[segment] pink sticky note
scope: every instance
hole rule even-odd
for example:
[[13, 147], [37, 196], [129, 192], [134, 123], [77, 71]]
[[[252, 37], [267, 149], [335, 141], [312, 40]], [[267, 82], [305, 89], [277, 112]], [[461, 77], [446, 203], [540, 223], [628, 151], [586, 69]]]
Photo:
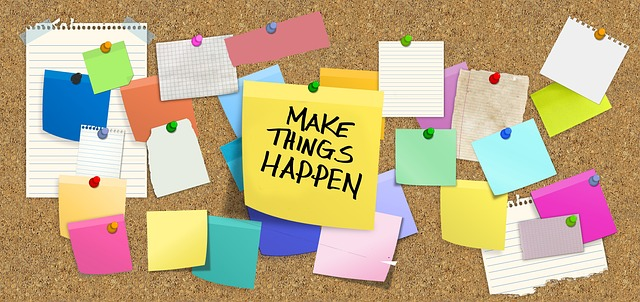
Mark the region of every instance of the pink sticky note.
[[344, 278], [385, 282], [390, 265], [381, 261], [392, 261], [402, 221], [402, 217], [375, 212], [374, 230], [357, 230], [326, 227], [322, 227], [313, 272], [318, 274]]
[[436, 129], [451, 129], [452, 118], [459, 74], [461, 70], [468, 70], [466, 62], [463, 62], [445, 69], [444, 72], [444, 117], [418, 117], [417, 120], [421, 128], [425, 129], [430, 127]]
[[315, 12], [310, 14], [298, 17], [277, 23], [276, 33], [270, 34], [266, 30], [266, 26], [246, 33], [225, 39], [227, 50], [233, 66], [257, 63], [275, 60], [288, 56], [302, 53], [318, 49], [330, 47], [330, 42], [320, 12]]
[[[116, 215], [101, 218], [69, 223], [68, 226], [71, 243], [79, 272], [85, 274], [110, 274], [131, 271], [132, 265], [125, 222], [124, 215]], [[112, 235], [109, 231], [107, 226], [115, 221], [118, 225], [116, 231]]]
[[566, 215], [579, 214], [583, 244], [614, 234], [617, 230], [606, 200], [599, 183], [595, 186], [592, 186], [589, 181], [592, 176], [596, 175], [595, 169], [585, 172], [563, 180], [537, 190], [531, 192], [531, 196], [541, 218], [546, 218]]

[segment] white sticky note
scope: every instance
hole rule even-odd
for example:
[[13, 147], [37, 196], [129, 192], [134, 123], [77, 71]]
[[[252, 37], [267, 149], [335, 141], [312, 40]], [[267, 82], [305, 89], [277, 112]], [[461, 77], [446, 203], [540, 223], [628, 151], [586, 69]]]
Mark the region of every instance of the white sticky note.
[[106, 137], [101, 138], [97, 133], [104, 128], [86, 125], [82, 125], [80, 135], [77, 165], [76, 168], [76, 175], [85, 176], [97, 176], [111, 178], [120, 178], [121, 166], [123, 154], [123, 150], [125, 131], [121, 129], [109, 128]]
[[545, 76], [594, 102], [599, 105], [629, 48], [627, 45], [607, 35], [601, 40], [597, 40], [594, 35], [597, 29], [574, 18], [569, 17], [566, 22], [544, 64], [540, 73]]
[[168, 132], [165, 125], [151, 129], [151, 134], [147, 142], [147, 146], [149, 154], [149, 166], [152, 186], [156, 197], [160, 197], [205, 184], [210, 182], [198, 141], [189, 119], [184, 119], [176, 122], [179, 124], [173, 133]]

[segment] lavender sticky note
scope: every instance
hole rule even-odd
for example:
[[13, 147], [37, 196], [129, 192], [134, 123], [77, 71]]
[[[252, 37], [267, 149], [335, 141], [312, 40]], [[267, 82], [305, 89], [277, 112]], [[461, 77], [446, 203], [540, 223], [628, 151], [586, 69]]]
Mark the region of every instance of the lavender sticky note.
[[378, 175], [378, 181], [376, 207], [376, 212], [379, 212], [396, 216], [399, 216], [403, 218], [398, 239], [400, 239], [417, 233], [417, 228], [406, 198], [401, 185], [395, 182], [395, 169]]
[[[527, 260], [575, 253], [579, 253], [584, 251], [584, 245], [582, 242], [582, 237], [580, 223], [580, 219], [577, 219], [575, 225], [571, 226], [567, 225], [567, 219], [570, 215], [562, 216], [544, 219], [536, 219], [523, 221], [519, 222], [520, 241], [523, 260]], [[578, 215], [574, 215], [578, 218]]]
[[460, 70], [468, 70], [466, 62], [463, 62], [445, 69], [444, 72], [444, 117], [418, 117], [417, 120], [421, 128], [425, 129], [430, 127], [436, 129], [451, 129], [454, 106], [454, 102], [456, 94], [457, 83]]

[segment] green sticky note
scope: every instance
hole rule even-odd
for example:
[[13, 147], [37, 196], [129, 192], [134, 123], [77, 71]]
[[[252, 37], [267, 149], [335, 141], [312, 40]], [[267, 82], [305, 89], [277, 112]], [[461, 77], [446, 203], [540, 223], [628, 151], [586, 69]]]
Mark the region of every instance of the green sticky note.
[[448, 129], [444, 130], [436, 129], [431, 139], [426, 139], [423, 135], [424, 129], [396, 129], [396, 183], [411, 185], [438, 186], [456, 186], [456, 129]]
[[106, 91], [128, 85], [133, 77], [133, 72], [124, 41], [123, 42], [113, 43], [109, 53], [104, 53], [98, 48], [82, 53], [84, 60], [94, 94], [100, 93]]
[[606, 94], [599, 105], [584, 97], [557, 83], [553, 83], [532, 94], [531, 97], [540, 115], [549, 136], [552, 137], [604, 112], [612, 108]]
[[241, 288], [248, 288], [253, 289], [255, 280], [261, 227], [261, 222], [257, 221], [235, 219], [213, 216], [208, 216], [208, 237], [206, 263], [202, 266], [192, 268], [192, 274], [200, 278], [214, 283]]

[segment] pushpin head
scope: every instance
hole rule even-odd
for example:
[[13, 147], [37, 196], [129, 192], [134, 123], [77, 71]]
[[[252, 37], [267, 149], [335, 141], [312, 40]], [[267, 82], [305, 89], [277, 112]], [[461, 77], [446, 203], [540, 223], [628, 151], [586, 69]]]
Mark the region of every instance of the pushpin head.
[[566, 225], [570, 227], [574, 227], [576, 225], [577, 221], [577, 217], [574, 215], [572, 215], [566, 218]]
[[594, 187], [598, 185], [600, 180], [600, 176], [596, 174], [589, 178], [589, 184]]
[[506, 140], [507, 139], [509, 139], [512, 132], [511, 128], [507, 128], [503, 129], [500, 133], [501, 137]]
[[177, 124], [178, 125], [176, 121], [172, 121], [166, 125], [166, 130], [171, 133], [175, 132], [177, 128]]
[[315, 82], [311, 82], [308, 86], [309, 91], [313, 93], [317, 92], [319, 88], [319, 82], [317, 81], [313, 81]]
[[80, 73], [75, 73], [75, 74], [71, 76], [71, 82], [76, 85], [80, 83], [82, 78], [82, 74]]
[[110, 50], [112, 46], [111, 42], [108, 41], [102, 44], [101, 43], [100, 50], [104, 53], [108, 53]]
[[202, 43], [203, 38], [202, 35], [198, 34], [199, 35], [194, 36], [191, 41], [193, 46], [197, 47], [201, 45]]
[[500, 73], [499, 73], [495, 72], [497, 73], [492, 74], [489, 78], [490, 83], [495, 85], [496, 84], [499, 82], [500, 78]]
[[100, 181], [100, 177], [96, 176], [89, 180], [89, 183], [90, 187], [95, 188], [99, 186]]
[[276, 32], [277, 27], [277, 23], [276, 22], [272, 22], [267, 24], [266, 29], [267, 33], [272, 34]]
[[405, 35], [401, 40], [401, 44], [406, 47], [407, 47], [411, 44], [412, 40], [412, 36], [410, 35]]
[[109, 131], [109, 129], [107, 128], [101, 128], [97, 133], [98, 137], [101, 139], [106, 139], [108, 135]]
[[601, 40], [605, 38], [606, 32], [604, 28], [599, 28], [601, 29], [596, 30], [594, 34], [594, 36], [597, 40]]
[[107, 231], [111, 234], [115, 234], [117, 232], [118, 228], [118, 224], [117, 222], [113, 222], [107, 225]]
[[423, 131], [423, 136], [425, 139], [429, 139], [433, 138], [435, 132], [434, 128], [428, 128]]

